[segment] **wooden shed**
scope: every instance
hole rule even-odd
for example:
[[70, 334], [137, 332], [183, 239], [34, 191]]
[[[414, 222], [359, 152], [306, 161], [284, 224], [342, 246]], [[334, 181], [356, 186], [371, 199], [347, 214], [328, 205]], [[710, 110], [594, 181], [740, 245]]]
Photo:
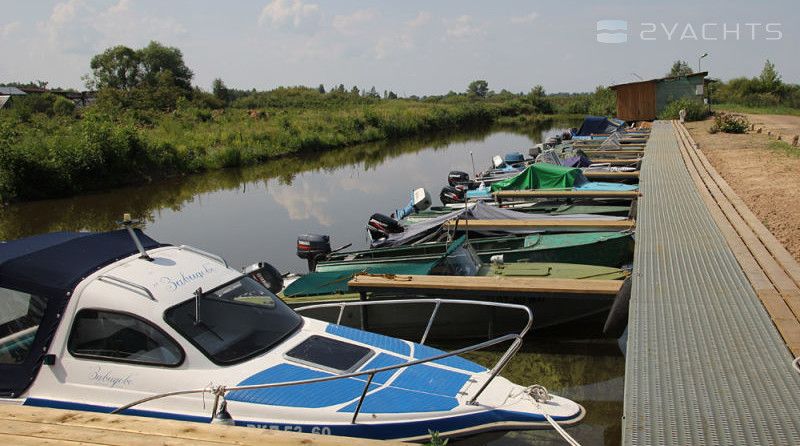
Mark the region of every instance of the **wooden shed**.
[[617, 85], [609, 87], [617, 92], [617, 118], [628, 121], [654, 120], [669, 102], [680, 99], [692, 99], [702, 102], [704, 93], [704, 82], [708, 72], [700, 72], [684, 76], [670, 77]]

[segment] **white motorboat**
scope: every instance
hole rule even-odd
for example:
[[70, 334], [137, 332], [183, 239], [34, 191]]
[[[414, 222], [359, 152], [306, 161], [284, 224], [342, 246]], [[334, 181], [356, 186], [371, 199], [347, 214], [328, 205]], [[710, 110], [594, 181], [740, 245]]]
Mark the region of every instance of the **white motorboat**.
[[128, 414], [201, 422], [223, 420], [241, 426], [378, 439], [427, 440], [435, 430], [443, 437], [461, 437], [489, 431], [559, 428], [580, 423], [586, 411], [573, 401], [549, 394], [540, 386], [522, 387], [498, 375], [519, 347], [524, 332], [480, 344], [473, 349], [510, 341], [509, 351], [492, 370], [457, 356], [470, 349], [447, 353], [425, 345], [302, 317], [281, 301], [259, 281], [228, 266], [222, 258], [191, 247], [164, 245], [128, 225], [124, 230], [100, 233], [60, 232], [0, 243], [0, 403]]

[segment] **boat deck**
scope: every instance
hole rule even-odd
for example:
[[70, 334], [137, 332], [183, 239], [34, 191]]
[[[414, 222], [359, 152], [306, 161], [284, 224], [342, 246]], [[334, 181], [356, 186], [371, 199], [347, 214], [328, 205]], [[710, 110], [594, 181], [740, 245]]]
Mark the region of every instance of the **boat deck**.
[[626, 445], [743, 444], [800, 444], [800, 376], [791, 364], [794, 357], [800, 355], [800, 268], [715, 172], [682, 126], [659, 120], [653, 126], [642, 167], [627, 350], [622, 444]]

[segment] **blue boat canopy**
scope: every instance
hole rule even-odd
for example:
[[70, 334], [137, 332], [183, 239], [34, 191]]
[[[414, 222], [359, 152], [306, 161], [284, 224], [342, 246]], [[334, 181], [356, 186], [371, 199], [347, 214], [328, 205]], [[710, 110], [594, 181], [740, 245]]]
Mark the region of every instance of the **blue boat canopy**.
[[[35, 318], [38, 324], [26, 356], [13, 363], [0, 363], [0, 396], [14, 397], [24, 392], [33, 381], [39, 370], [63, 312], [76, 285], [86, 277], [101, 268], [138, 252], [137, 247], [126, 230], [99, 233], [57, 232], [0, 243], [0, 308], [12, 308], [21, 293], [33, 296], [28, 304], [27, 313], [22, 319]], [[163, 245], [135, 230], [145, 250]], [[11, 330], [17, 321], [9, 321], [0, 328], [9, 325]]]
[[609, 118], [600, 116], [586, 116], [579, 130], [574, 136], [583, 137], [588, 137], [594, 134], [603, 134], [612, 133], [625, 125], [624, 121]]

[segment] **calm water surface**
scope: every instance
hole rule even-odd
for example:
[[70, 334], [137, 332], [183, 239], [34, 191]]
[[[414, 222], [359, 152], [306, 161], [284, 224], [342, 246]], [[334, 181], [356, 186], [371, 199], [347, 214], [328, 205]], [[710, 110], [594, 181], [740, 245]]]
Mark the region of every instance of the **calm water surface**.
[[[60, 230], [109, 230], [119, 228], [115, 223], [126, 211], [142, 221], [139, 225], [148, 235], [161, 242], [191, 245], [221, 255], [234, 267], [242, 267], [258, 261], [267, 261], [283, 272], [305, 272], [307, 263], [294, 255], [297, 235], [305, 233], [329, 234], [334, 248], [351, 242], [354, 250], [368, 247], [364, 225], [373, 212], [389, 214], [408, 203], [413, 189], [424, 186], [430, 192], [435, 204], [439, 204], [438, 196], [450, 169], [473, 173], [473, 162], [478, 171], [488, 167], [491, 157], [517, 151], [527, 154], [529, 147], [580, 123], [565, 121], [547, 123], [524, 130], [480, 129], [405, 141], [360, 146], [337, 152], [276, 161], [260, 166], [207, 173], [146, 185], [64, 199], [15, 204], [0, 210], [0, 241]], [[585, 423], [569, 431], [583, 445], [619, 444], [624, 362], [614, 340], [577, 340], [531, 339], [502, 374], [521, 385], [542, 384], [551, 391], [578, 401], [589, 410]], [[565, 444], [556, 433], [510, 433], [493, 445]], [[500, 352], [487, 352], [475, 357], [479, 362], [492, 362]]]

